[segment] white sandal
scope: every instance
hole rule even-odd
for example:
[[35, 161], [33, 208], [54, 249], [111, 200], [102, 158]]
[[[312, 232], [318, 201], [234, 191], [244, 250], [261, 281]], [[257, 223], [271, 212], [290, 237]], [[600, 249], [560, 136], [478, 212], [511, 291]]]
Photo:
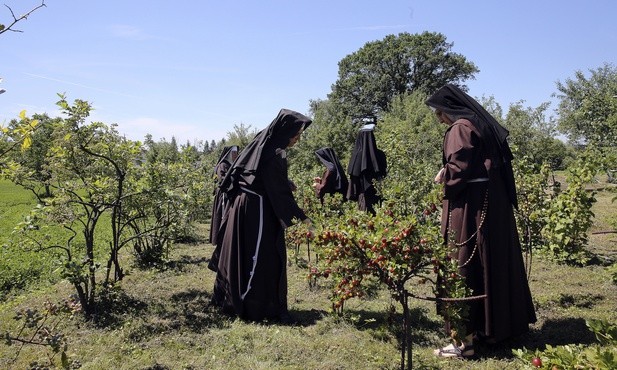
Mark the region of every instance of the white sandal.
[[434, 354], [439, 357], [450, 358], [460, 358], [462, 359], [471, 357], [475, 355], [474, 349], [472, 344], [467, 345], [463, 344], [462, 346], [455, 346], [453, 343], [447, 346], [439, 349], [434, 350]]

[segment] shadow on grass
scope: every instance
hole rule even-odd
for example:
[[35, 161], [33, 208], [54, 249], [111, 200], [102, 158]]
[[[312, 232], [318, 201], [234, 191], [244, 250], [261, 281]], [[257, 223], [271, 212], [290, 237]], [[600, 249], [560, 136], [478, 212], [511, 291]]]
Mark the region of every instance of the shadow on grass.
[[187, 267], [194, 266], [199, 266], [203, 264], [207, 264], [211, 259], [204, 257], [198, 257], [187, 255], [183, 255], [178, 258], [174, 260], [164, 261], [159, 260], [146, 262], [137, 262], [132, 266], [142, 271], [155, 270], [160, 272], [165, 271], [187, 272]]
[[588, 328], [583, 318], [565, 318], [567, 319], [550, 320], [546, 321], [540, 329], [533, 330], [521, 336], [496, 344], [479, 343], [477, 353], [481, 357], [503, 359], [511, 359], [515, 357], [512, 353], [512, 349], [523, 348], [533, 351], [537, 349], [544, 350], [546, 345], [557, 346], [571, 344], [578, 344], [589, 345], [597, 342], [594, 334]]
[[169, 333], [185, 331], [196, 333], [201, 333], [208, 330], [216, 328], [224, 328], [230, 326], [230, 320], [228, 316], [220, 312], [217, 308], [210, 306], [211, 294], [205, 290], [189, 289], [189, 290], [172, 295], [169, 300], [162, 300], [150, 303], [148, 310], [145, 315], [139, 318], [140, 322], [132, 328], [128, 336], [129, 339], [136, 342], [142, 341], [150, 337], [164, 333]]
[[186, 255], [182, 255], [176, 260], [166, 262], [163, 266], [163, 270], [172, 270], [180, 272], [184, 272], [188, 266], [196, 265], [197, 266], [201, 265], [206, 264], [211, 260], [205, 257], [197, 257]]
[[[290, 317], [284, 321], [276, 319], [252, 320], [242, 320], [247, 323], [252, 323], [270, 326], [285, 326], [308, 327], [314, 325], [328, 313], [322, 310], [310, 309], [312, 310], [289, 310]], [[235, 314], [223, 314], [227, 317], [232, 320], [238, 319]]]
[[314, 309], [308, 310], [290, 310], [290, 314], [293, 318], [291, 325], [298, 326], [306, 327], [314, 325], [321, 319], [329, 313], [325, 312], [327, 311]]
[[605, 299], [604, 295], [592, 294], [579, 294], [575, 295], [567, 294], [561, 294], [560, 298], [558, 303], [560, 307], [565, 308], [574, 307], [590, 309], [594, 307], [598, 303]]
[[171, 370], [171, 368], [165, 365], [159, 364], [160, 363], [155, 363], [154, 365], [147, 367], [141, 370]]
[[94, 325], [98, 328], [114, 329], [124, 326], [127, 322], [131, 323], [128, 336], [130, 340], [138, 342], [155, 335], [186, 330], [192, 332], [199, 333], [212, 328], [223, 328], [229, 325], [230, 320], [227, 316], [219, 312], [217, 308], [210, 306], [211, 294], [204, 290], [190, 289], [186, 291], [174, 294], [169, 299], [161, 298], [148, 302], [141, 301], [130, 296], [120, 288], [114, 288], [101, 293], [97, 313], [93, 318]]
[[[346, 310], [344, 314], [345, 319], [354, 324], [357, 330], [365, 331], [369, 331], [374, 338], [383, 341], [389, 341], [395, 338], [399, 344], [402, 343], [403, 333], [403, 314], [393, 311], [385, 312], [361, 310]], [[444, 327], [442, 322], [431, 319], [427, 314], [427, 309], [419, 307], [413, 307], [409, 309], [411, 329], [411, 341], [414, 346], [419, 345], [423, 346], [428, 345], [432, 345], [444, 337]]]
[[228, 316], [220, 312], [217, 308], [210, 305], [212, 294], [204, 290], [190, 289], [188, 291], [175, 294], [171, 297], [172, 305], [163, 316], [178, 321], [179, 326], [183, 326], [194, 332], [201, 332], [210, 328], [223, 328], [229, 325]]
[[130, 296], [122, 289], [118, 286], [105, 289], [99, 294], [97, 305], [97, 310], [93, 317], [93, 322], [96, 327], [101, 328], [108, 328], [113, 329], [122, 326], [128, 317], [137, 317], [142, 315], [148, 310], [148, 306], [145, 302]]

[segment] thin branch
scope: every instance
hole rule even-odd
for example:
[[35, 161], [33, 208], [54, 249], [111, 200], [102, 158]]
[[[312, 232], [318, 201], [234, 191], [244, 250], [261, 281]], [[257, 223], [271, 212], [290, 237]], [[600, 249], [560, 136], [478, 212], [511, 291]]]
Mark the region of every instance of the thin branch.
[[16, 17], [12, 9], [12, 8], [5, 4], [5, 5], [9, 10], [13, 18], [13, 22], [8, 25], [8, 26], [1, 29], [0, 30], [0, 34], [1, 34], [8, 31], [17, 32], [22, 32], [24, 31], [13, 29], [12, 28], [13, 26], [20, 21], [23, 20], [27, 19], [28, 16], [37, 10], [43, 7], [46, 7], [45, 0], [42, 0], [40, 5], [32, 9], [23, 15]]

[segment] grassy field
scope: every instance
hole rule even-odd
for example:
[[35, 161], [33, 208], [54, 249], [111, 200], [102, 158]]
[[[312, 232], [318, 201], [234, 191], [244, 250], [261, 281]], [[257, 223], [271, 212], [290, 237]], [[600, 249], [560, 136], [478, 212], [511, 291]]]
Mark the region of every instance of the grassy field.
[[[391, 301], [386, 292], [371, 300], [352, 300], [346, 305], [345, 316], [339, 317], [329, 313], [328, 288], [309, 288], [306, 278], [307, 270], [294, 263], [289, 264], [289, 308], [298, 322], [292, 326], [273, 323], [250, 323], [224, 316], [208, 306], [215, 274], [206, 268], [213, 247], [205, 242], [177, 245], [171, 253], [169, 262], [159, 270], [141, 270], [133, 268], [122, 283], [122, 289], [110, 301], [116, 309], [102, 313], [97, 325], [75, 318], [65, 318], [58, 327], [68, 338], [68, 354], [81, 362], [82, 369], [397, 369], [400, 361], [399, 340], [400, 307], [390, 314]], [[606, 265], [575, 267], [558, 265], [540, 256], [534, 256], [530, 283], [539, 320], [526, 335], [492, 347], [479, 347], [477, 359], [467, 361], [439, 359], [432, 355], [432, 349], [446, 343], [441, 321], [431, 302], [412, 300], [413, 332], [413, 369], [519, 369], [523, 364], [510, 353], [512, 348], [542, 349], [547, 345], [590, 344], [595, 342], [595, 336], [585, 326], [585, 319], [594, 318], [617, 323], [617, 287], [612, 283]], [[5, 331], [16, 332], [18, 323], [13, 318], [16, 310], [26, 307], [41, 308], [45, 300], [61, 301], [73, 293], [73, 288], [65, 281], [28, 290], [0, 304], [0, 333]], [[32, 361], [44, 361], [51, 352], [46, 347], [26, 346], [14, 363], [16, 347], [0, 344], [0, 369], [26, 369]], [[590, 248], [607, 260], [617, 258], [617, 234], [591, 235]], [[594, 230], [606, 230], [609, 226], [604, 221], [615, 214], [610, 205], [611, 194], [602, 192], [594, 209], [598, 220]], [[199, 225], [198, 233], [204, 238], [207, 233], [207, 225]], [[307, 257], [304, 249], [299, 257]]]
[[23, 252], [23, 251], [16, 252], [16, 248], [9, 242], [15, 237], [12, 233], [14, 228], [32, 208], [36, 201], [34, 194], [19, 187], [6, 180], [0, 180], [0, 301], [4, 300], [6, 291], [28, 288], [30, 284], [38, 283], [50, 276], [50, 272], [53, 268], [51, 261], [40, 254]]

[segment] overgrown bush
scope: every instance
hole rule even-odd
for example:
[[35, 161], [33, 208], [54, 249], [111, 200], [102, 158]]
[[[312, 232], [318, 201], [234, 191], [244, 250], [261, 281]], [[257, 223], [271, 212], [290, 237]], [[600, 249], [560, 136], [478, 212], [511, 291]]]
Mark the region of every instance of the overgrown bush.
[[[28, 346], [34, 346], [47, 349], [44, 359], [30, 363], [30, 369], [44, 369], [48, 368], [77, 369], [82, 366], [77, 359], [71, 359], [68, 354], [68, 341], [66, 335], [59, 328], [63, 321], [71, 318], [82, 308], [76, 299], [70, 298], [58, 303], [53, 303], [48, 300], [43, 303], [43, 309], [24, 308], [17, 311], [13, 319], [20, 324], [14, 332], [5, 332], [2, 336], [4, 345], [16, 347], [11, 363], [15, 363], [24, 348]], [[59, 355], [60, 359], [55, 358]]]
[[617, 342], [617, 326], [600, 320], [586, 320], [587, 326], [595, 335], [602, 346], [596, 344], [592, 345], [571, 344], [559, 346], [546, 345], [546, 349], [532, 351], [525, 348], [512, 350], [513, 354], [519, 359], [520, 364], [523, 368], [530, 369], [534, 369], [538, 368], [555, 370], [560, 369], [617, 369], [617, 348], [615, 345]]
[[550, 256], [559, 261], [568, 263], [585, 264], [589, 261], [590, 255], [586, 248], [588, 241], [588, 232], [593, 223], [594, 214], [591, 209], [596, 200], [596, 191], [587, 188], [597, 174], [598, 164], [593, 151], [589, 151], [582, 154], [575, 164], [569, 167], [566, 174], [566, 184], [565, 189], [558, 190], [551, 201], [543, 217], [545, 223], [541, 232]]

